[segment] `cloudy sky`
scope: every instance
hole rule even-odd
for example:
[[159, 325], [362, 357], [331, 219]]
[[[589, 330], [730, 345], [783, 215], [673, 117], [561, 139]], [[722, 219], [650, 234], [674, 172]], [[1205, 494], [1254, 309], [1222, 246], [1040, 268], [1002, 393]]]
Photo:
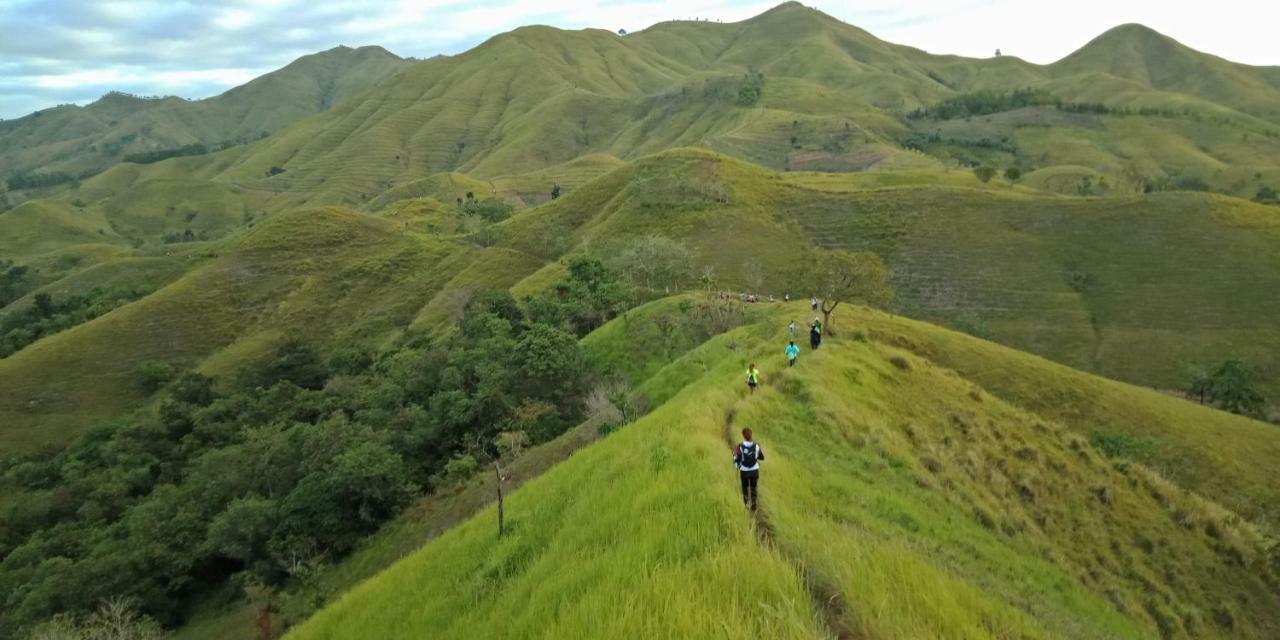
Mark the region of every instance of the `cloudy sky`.
[[[489, 36], [524, 24], [539, 23], [569, 28], [596, 27], [636, 31], [661, 20], [691, 18], [737, 21], [754, 15], [777, 3], [752, 0], [506, 0], [405, 0], [370, 2], [351, 0], [230, 0], [225, 2], [172, 0], [0, 0], [0, 118], [10, 118], [60, 103], [86, 103], [113, 89], [145, 95], [169, 94], [197, 98], [215, 94], [285, 64], [298, 56], [340, 45], [378, 44], [402, 56], [426, 57], [463, 51]], [[995, 49], [1045, 64], [1066, 55], [1106, 29], [1127, 22], [1141, 22], [1191, 46], [1241, 63], [1280, 65], [1280, 46], [1276, 39], [1280, 2], [1261, 0], [1216, 0], [1212, 3], [1145, 0], [1078, 0], [1068, 3], [1033, 0], [872, 0], [844, 1], [810, 0], [806, 3], [885, 39], [935, 52], [987, 57]]]

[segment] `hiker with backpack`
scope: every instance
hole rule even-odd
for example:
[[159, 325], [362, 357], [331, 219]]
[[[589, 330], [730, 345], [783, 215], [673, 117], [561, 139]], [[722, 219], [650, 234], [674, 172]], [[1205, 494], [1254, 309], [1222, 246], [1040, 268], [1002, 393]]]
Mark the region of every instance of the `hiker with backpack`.
[[755, 363], [751, 363], [748, 368], [746, 382], [749, 388], [750, 394], [754, 394], [759, 383], [760, 377], [760, 372]]
[[794, 338], [796, 331], [796, 324], [794, 320], [791, 320], [787, 326], [788, 331], [790, 335]]
[[785, 354], [788, 360], [788, 367], [794, 367], [800, 351], [793, 340], [791, 340], [785, 350]]
[[817, 350], [821, 344], [822, 334], [822, 325], [820, 320], [816, 317], [815, 317], [810, 329], [810, 344], [812, 350]]
[[759, 474], [759, 463], [764, 460], [764, 454], [762, 448], [754, 442], [751, 428], [743, 428], [742, 433], [744, 440], [734, 448], [733, 461], [739, 472], [744, 502], [752, 511], [756, 511], [758, 493], [757, 489]]

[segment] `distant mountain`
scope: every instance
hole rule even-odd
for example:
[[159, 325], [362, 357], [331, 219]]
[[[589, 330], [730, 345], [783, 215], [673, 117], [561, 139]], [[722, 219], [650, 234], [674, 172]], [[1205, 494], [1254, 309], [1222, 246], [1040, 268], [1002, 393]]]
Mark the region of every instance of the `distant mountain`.
[[[1055, 65], [937, 55], [892, 43], [794, 2], [739, 23], [665, 22], [631, 35], [530, 26], [503, 33], [460, 55], [405, 61], [376, 48], [324, 51], [207, 101], [117, 95], [0, 124], [0, 638], [19, 637], [51, 616], [86, 615], [104, 599], [126, 597], [186, 640], [253, 638], [314, 616], [289, 638], [430, 637], [1251, 638], [1279, 638], [1280, 486], [1271, 477], [1280, 453], [1280, 362], [1279, 68], [1243, 66], [1194, 51], [1139, 25], [1116, 28]], [[808, 324], [808, 301], [842, 262], [865, 287], [840, 291], [825, 343], [782, 366], [787, 323]], [[744, 515], [726, 453], [740, 426], [755, 426], [768, 453], [757, 517]], [[599, 439], [507, 498], [505, 534], [495, 538], [487, 443], [518, 450], [524, 435], [535, 445], [498, 468], [517, 482]], [[800, 302], [748, 304], [716, 290], [799, 297]], [[739, 377], [749, 361], [762, 362], [765, 384], [749, 396]]]
[[1048, 67], [1054, 78], [1103, 74], [1134, 83], [1131, 91], [1154, 90], [1193, 96], [1280, 123], [1280, 90], [1276, 83], [1280, 67], [1250, 67], [1196, 51], [1147, 27], [1136, 24], [1128, 24], [1111, 29], [1062, 60]]
[[328, 109], [333, 105], [359, 93], [410, 64], [380, 47], [351, 48], [343, 46], [299, 58], [286, 66], [212, 98], [192, 101], [174, 97], [142, 98], [115, 91], [86, 106], [65, 106], [43, 110], [15, 120], [0, 122], [0, 178], [18, 174], [65, 174], [76, 177], [94, 173], [125, 158], [151, 160], [175, 153], [191, 153], [196, 145], [212, 146], [258, 139], [305, 117]]
[[[843, 171], [926, 165], [933, 160], [902, 154], [905, 146], [947, 163], [1017, 165], [1024, 173], [1057, 165], [1097, 173], [1111, 190], [1160, 190], [1181, 181], [1251, 198], [1265, 180], [1280, 181], [1280, 99], [1275, 68], [1248, 67], [1199, 53], [1140, 26], [1117, 28], [1060, 62], [1042, 67], [1011, 57], [976, 59], [935, 55], [885, 41], [815, 10], [790, 2], [741, 23], [667, 22], [622, 37], [602, 30], [567, 31], [534, 25], [499, 35], [460, 55], [423, 61], [360, 97], [289, 128], [219, 166], [220, 179], [275, 196], [273, 207], [367, 203], [394, 186], [436, 173], [458, 171], [485, 178], [561, 164], [594, 152], [629, 159], [680, 146], [702, 146], [775, 169]], [[982, 123], [949, 115], [912, 119], [912, 112], [983, 92], [1003, 96], [1026, 89], [1036, 92], [1033, 102], [979, 107]], [[1091, 133], [1107, 127], [1108, 137]]]

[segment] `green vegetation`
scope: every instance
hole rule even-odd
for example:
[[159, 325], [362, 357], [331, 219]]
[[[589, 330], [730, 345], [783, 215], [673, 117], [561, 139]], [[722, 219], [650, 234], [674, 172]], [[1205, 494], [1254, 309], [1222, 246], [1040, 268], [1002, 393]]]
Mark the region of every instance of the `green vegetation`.
[[[99, 602], [115, 597], [133, 597], [145, 613], [172, 625], [195, 598], [203, 597], [237, 572], [271, 588], [285, 584], [322, 558], [341, 557], [407, 503], [420, 484], [456, 483], [467, 471], [450, 458], [467, 450], [470, 442], [490, 442], [500, 430], [539, 442], [549, 441], [580, 420], [579, 408], [588, 380], [585, 360], [573, 336], [546, 324], [527, 322], [523, 311], [506, 292], [480, 291], [469, 302], [458, 333], [447, 345], [408, 347], [381, 354], [376, 361], [340, 349], [329, 361], [342, 373], [336, 376], [310, 346], [294, 340], [282, 342], [262, 366], [241, 372], [236, 392], [219, 393], [208, 377], [188, 372], [170, 383], [154, 415], [142, 415], [92, 432], [65, 449], [9, 461], [5, 467], [6, 525], [0, 547], [0, 593], [6, 594], [0, 628], [6, 636], [60, 612], [87, 616]], [[147, 362], [134, 373], [151, 388], [173, 374], [161, 364]], [[230, 468], [261, 470], [252, 478], [222, 472]]]
[[[942, 628], [976, 637], [1004, 637], [1014, 629], [1026, 637], [1145, 637], [1184, 633], [1205, 637], [1260, 637], [1277, 622], [1269, 601], [1278, 584], [1265, 566], [1264, 543], [1223, 509], [1195, 498], [1134, 463], [1112, 464], [1065, 426], [989, 395], [971, 381], [894, 345], [912, 335], [919, 342], [938, 330], [859, 310], [846, 322], [877, 325], [872, 341], [836, 340], [792, 370], [779, 369], [760, 396], [748, 398], [732, 384], [744, 360], [775, 351], [785, 307], [762, 324], [733, 331], [678, 359], [654, 380], [695, 368], [685, 386], [653, 412], [575, 456], [508, 497], [509, 535], [497, 538], [491, 508], [346, 595], [293, 632], [292, 638], [409, 637], [428, 627], [439, 638], [501, 633], [515, 620], [541, 634], [736, 637], [741, 629], [778, 638], [855, 634], [867, 637], [918, 637]], [[737, 425], [751, 424], [769, 453], [762, 484], [764, 517], [754, 522], [743, 514], [727, 451]], [[1008, 351], [947, 333], [968, 348], [1000, 359]], [[640, 604], [644, 615], [626, 616], [609, 604], [623, 597]], [[1169, 409], [1195, 406], [1156, 396]], [[1125, 395], [1142, 391], [1099, 380]], [[734, 628], [718, 624], [728, 611]]]
[[95, 174], [118, 162], [154, 163], [164, 159], [202, 154], [257, 140], [307, 116], [325, 110], [407, 67], [409, 63], [378, 47], [338, 48], [303, 57], [280, 69], [214, 97], [193, 101], [171, 97], [147, 99], [115, 91], [84, 107], [61, 106], [0, 124], [0, 174], [13, 174], [23, 179], [9, 181], [11, 190], [44, 188]]
[[[1271, 70], [1226, 63], [1137, 26], [1117, 28], [1055, 65], [942, 57], [891, 44], [794, 2], [738, 24], [669, 21], [630, 35], [531, 27], [494, 37], [470, 52], [409, 63], [375, 48], [322, 52], [209, 101], [118, 96], [1, 124], [0, 248], [0, 637], [45, 626], [52, 637], [91, 637], [109, 614], [149, 634], [152, 619], [192, 640], [257, 637], [260, 622], [297, 627], [297, 637], [476, 637], [506, 635], [604, 637], [1272, 637], [1276, 629], [1280, 430], [1265, 423], [1280, 392], [1280, 249], [1280, 86]], [[769, 453], [760, 518], [743, 516], [725, 451], [739, 426], [753, 426]], [[786, 323], [808, 324], [808, 303], [769, 304], [818, 294], [831, 342], [781, 367]], [[765, 385], [748, 399], [738, 387], [746, 361], [762, 363]]]
[[47, 293], [39, 293], [34, 296], [31, 305], [25, 309], [12, 312], [0, 318], [0, 358], [5, 358], [41, 338], [78, 325], [98, 317], [145, 295], [145, 291], [134, 288], [93, 288], [85, 294], [74, 294], [57, 300]]

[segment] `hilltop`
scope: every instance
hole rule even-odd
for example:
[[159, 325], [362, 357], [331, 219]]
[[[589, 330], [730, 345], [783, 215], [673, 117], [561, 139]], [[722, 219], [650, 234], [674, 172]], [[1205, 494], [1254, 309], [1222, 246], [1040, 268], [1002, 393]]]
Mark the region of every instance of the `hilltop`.
[[67, 180], [84, 178], [123, 160], [149, 162], [177, 155], [189, 155], [258, 139], [361, 93], [410, 63], [377, 46], [354, 48], [342, 46], [302, 57], [281, 68], [211, 98], [193, 101], [176, 97], [144, 98], [115, 91], [84, 107], [69, 105], [39, 111], [21, 118], [0, 122], [0, 176], [45, 176], [48, 183], [64, 175]]
[[[0, 124], [0, 479], [0, 638], [67, 611], [83, 618], [100, 599], [122, 594], [185, 639], [250, 637], [265, 600], [300, 638], [513, 636], [834, 637], [1269, 638], [1279, 633], [1276, 530], [1280, 493], [1268, 473], [1280, 456], [1274, 409], [1280, 389], [1280, 206], [1280, 68], [1243, 66], [1193, 50], [1140, 25], [1119, 26], [1054, 65], [936, 55], [894, 44], [794, 2], [736, 24], [670, 21], [633, 34], [523, 26], [455, 56], [405, 61], [377, 47], [323, 51], [207, 101], [117, 95]], [[789, 371], [779, 367], [786, 323], [816, 316], [805, 304], [739, 304], [737, 292], [808, 299], [832, 266], [856, 260], [865, 289], [845, 291], [828, 344]], [[725, 453], [737, 428], [755, 426], [769, 454], [762, 516], [741, 514]], [[509, 465], [508, 536], [492, 531], [492, 460]], [[1226, 365], [1253, 397], [1229, 406], [1202, 379]], [[747, 361], [764, 363], [766, 389], [750, 398], [736, 389]]]
[[[844, 319], [870, 339], [841, 339], [805, 355], [795, 369], [780, 367], [781, 322], [797, 309], [777, 308], [756, 325], [723, 335], [673, 361], [645, 383], [648, 388], [672, 388], [653, 412], [526, 484], [507, 500], [511, 533], [497, 539], [492, 507], [349, 592], [289, 635], [293, 638], [417, 637], [428, 630], [436, 637], [613, 637], [617, 636], [764, 637], [1266, 637], [1277, 631], [1275, 577], [1253, 572], [1259, 561], [1250, 530], [1234, 528], [1229, 513], [1173, 486], [1138, 464], [1107, 458], [1054, 416], [1053, 402], [1030, 411], [1017, 395], [985, 386], [924, 354], [983, 353], [995, 368], [1019, 368], [1043, 379], [1067, 379], [1053, 366], [926, 326], [859, 309]], [[763, 512], [753, 520], [742, 508], [726, 452], [742, 425], [753, 426], [767, 454], [762, 478]], [[1243, 422], [1216, 425], [1223, 436], [1258, 438], [1274, 457], [1280, 432]], [[768, 363], [764, 393], [749, 398], [734, 383], [748, 359]], [[1177, 401], [1098, 381], [1136, 404], [1182, 411]], [[589, 348], [639, 335], [620, 327], [608, 328]]]
[[[575, 166], [593, 177], [557, 200], [521, 211], [487, 230], [486, 248], [468, 245], [445, 201], [493, 184], [519, 192], [524, 178], [416, 185], [425, 198], [398, 201], [371, 215], [335, 208], [279, 213], [230, 238], [209, 258], [195, 253], [182, 259], [188, 274], [129, 307], [37, 343], [0, 363], [0, 381], [19, 391], [0, 402], [0, 414], [10, 426], [0, 437], [10, 444], [48, 442], [36, 430], [56, 439], [133, 406], [129, 375], [136, 362], [156, 357], [180, 367], [194, 366], [264, 335], [286, 335], [294, 322], [309, 322], [320, 345], [354, 337], [374, 341], [425, 331], [447, 316], [449, 292], [473, 286], [515, 287], [523, 296], [555, 281], [569, 257], [584, 253], [612, 253], [653, 234], [683, 243], [697, 271], [712, 273], [721, 286], [807, 295], [801, 261], [813, 249], [876, 252], [885, 258], [897, 296], [896, 307], [909, 315], [957, 327], [1076, 367], [1157, 388], [1178, 388], [1186, 363], [1246, 357], [1272, 395], [1277, 391], [1280, 341], [1273, 322], [1277, 300], [1255, 293], [1280, 288], [1280, 268], [1271, 259], [1280, 248], [1280, 210], [1219, 196], [1176, 193], [1105, 199], [1076, 199], [981, 183], [969, 173], [881, 174], [779, 173], [703, 150], [676, 150], [621, 165], [603, 160]], [[338, 319], [379, 305], [356, 295], [396, 301], [397, 315], [369, 316], [381, 333]], [[376, 269], [351, 271], [349, 265], [394, 258]], [[0, 216], [18, 223], [35, 202]], [[93, 370], [97, 384], [82, 385], [76, 372]], [[120, 209], [135, 217], [145, 208]]]

